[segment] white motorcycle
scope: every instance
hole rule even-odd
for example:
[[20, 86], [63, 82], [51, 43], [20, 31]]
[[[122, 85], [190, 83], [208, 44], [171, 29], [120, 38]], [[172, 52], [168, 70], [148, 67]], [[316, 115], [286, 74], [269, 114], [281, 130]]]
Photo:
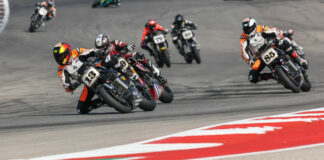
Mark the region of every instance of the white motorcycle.
[[34, 13], [31, 17], [31, 23], [29, 29], [30, 32], [34, 32], [37, 29], [44, 23], [44, 18], [45, 20], [47, 13], [48, 15], [48, 10], [44, 7], [40, 7], [37, 11], [37, 13]]

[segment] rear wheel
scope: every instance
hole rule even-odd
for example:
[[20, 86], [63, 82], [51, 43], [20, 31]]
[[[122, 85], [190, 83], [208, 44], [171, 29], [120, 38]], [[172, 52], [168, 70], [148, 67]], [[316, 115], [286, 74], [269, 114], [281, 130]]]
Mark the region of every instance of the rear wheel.
[[155, 109], [156, 105], [156, 103], [153, 97], [150, 93], [146, 91], [147, 92], [142, 93], [143, 95], [142, 100], [139, 105], [139, 109], [140, 108], [144, 111], [153, 111]]
[[292, 81], [283, 70], [280, 66], [277, 66], [275, 69], [277, 74], [278, 74], [281, 79], [286, 86], [295, 93], [299, 93], [300, 91], [299, 87], [295, 85]]
[[159, 98], [160, 101], [164, 103], [171, 103], [173, 101], [174, 97], [173, 93], [169, 87], [168, 86], [164, 86], [163, 89], [163, 90]]
[[131, 105], [126, 102], [126, 99], [125, 102], [127, 103], [123, 103], [123, 104], [118, 101], [109, 94], [111, 93], [108, 93], [104, 87], [100, 87], [99, 92], [100, 95], [103, 99], [106, 104], [110, 105], [116, 110], [121, 113], [128, 113], [132, 112], [133, 109], [132, 109]]

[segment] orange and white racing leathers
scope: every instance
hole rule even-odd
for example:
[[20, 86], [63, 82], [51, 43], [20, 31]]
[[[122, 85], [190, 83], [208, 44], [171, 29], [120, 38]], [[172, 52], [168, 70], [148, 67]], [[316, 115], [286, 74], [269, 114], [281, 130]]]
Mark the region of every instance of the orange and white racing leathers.
[[[88, 57], [94, 56], [93, 53], [97, 50], [93, 49], [90, 49], [78, 48], [73, 50], [72, 50], [70, 55], [69, 56], [67, 65], [60, 65], [58, 68], [58, 74], [61, 81], [67, 93], [68, 92], [72, 92], [75, 88], [76, 90], [77, 85], [76, 83], [72, 83], [72, 78], [68, 71], [66, 69], [72, 61], [73, 60], [77, 58], [81, 61], [85, 61]], [[96, 108], [95, 104], [96, 103], [91, 100], [93, 98], [94, 94], [93, 92], [89, 91], [88, 87], [84, 85], [84, 88], [80, 97], [77, 108], [78, 113], [86, 113], [90, 112], [92, 108]]]
[[[253, 47], [249, 45], [249, 37], [243, 32], [241, 35], [240, 39], [241, 51], [241, 55], [242, 59], [246, 61], [251, 67], [251, 69], [249, 73], [249, 81], [253, 83], [256, 83], [261, 80], [267, 80], [272, 77], [272, 73], [266, 73], [260, 74], [260, 73], [264, 68], [265, 66], [258, 55], [258, 51], [253, 48]], [[256, 35], [262, 33], [262, 37], [266, 38], [270, 37], [274, 37], [277, 41], [276, 46], [284, 51], [297, 61], [301, 59], [300, 58], [291, 46], [292, 44], [289, 38], [285, 37], [284, 38], [283, 31], [282, 31], [276, 28], [270, 28], [267, 26], [261, 25], [257, 25], [256, 28]]]

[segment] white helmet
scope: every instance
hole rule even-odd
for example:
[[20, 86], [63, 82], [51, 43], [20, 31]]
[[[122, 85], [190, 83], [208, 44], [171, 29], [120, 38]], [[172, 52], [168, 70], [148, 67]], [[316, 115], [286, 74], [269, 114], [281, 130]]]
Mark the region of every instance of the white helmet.
[[95, 43], [95, 47], [98, 49], [107, 49], [110, 42], [110, 39], [108, 35], [103, 34], [99, 34], [96, 38]]
[[256, 33], [256, 28], [257, 24], [255, 19], [250, 17], [246, 18], [242, 21], [242, 29], [245, 34], [249, 37], [253, 37]]

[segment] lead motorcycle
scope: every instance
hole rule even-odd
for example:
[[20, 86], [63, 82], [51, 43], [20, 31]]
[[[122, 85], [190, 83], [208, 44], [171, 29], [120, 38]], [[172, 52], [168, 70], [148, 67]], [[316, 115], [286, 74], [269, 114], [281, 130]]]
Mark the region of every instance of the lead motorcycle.
[[30, 32], [33, 32], [37, 29], [43, 24], [47, 14], [48, 14], [48, 10], [43, 6], [39, 6], [41, 7], [37, 7], [36, 12], [37, 13], [33, 13], [33, 15], [31, 17], [31, 21], [29, 29]]
[[165, 35], [160, 31], [156, 31], [150, 35], [150, 43], [148, 43], [152, 46], [153, 50], [153, 55], [156, 62], [159, 68], [164, 66], [164, 64], [168, 67], [170, 67], [171, 66], [170, 55], [168, 51], [168, 44]]
[[114, 108], [116, 110], [121, 113], [130, 113], [139, 106], [144, 105], [142, 102], [147, 100], [143, 96], [137, 89], [132, 81], [120, 76], [118, 72], [112, 68], [107, 68], [100, 65], [100, 58], [90, 58], [87, 62], [83, 63], [77, 58], [72, 61], [70, 66], [66, 68], [74, 80], [85, 85], [101, 99], [102, 103]]
[[188, 64], [192, 63], [193, 59], [197, 62], [196, 63], [200, 64], [201, 62], [200, 52], [199, 45], [195, 39], [194, 34], [189, 28], [185, 27], [186, 28], [183, 28], [179, 31], [181, 32], [180, 37], [181, 44], [182, 44], [180, 49], [184, 55], [185, 60]]
[[260, 49], [260, 56], [263, 63], [272, 71], [274, 78], [286, 88], [289, 89], [295, 93], [299, 93], [301, 91], [308, 92], [311, 88], [311, 83], [308, 78], [305, 68], [301, 66], [296, 62], [284, 51], [280, 49], [275, 46], [275, 39], [264, 39], [260, 32], [250, 40], [250, 44], [255, 48]]

